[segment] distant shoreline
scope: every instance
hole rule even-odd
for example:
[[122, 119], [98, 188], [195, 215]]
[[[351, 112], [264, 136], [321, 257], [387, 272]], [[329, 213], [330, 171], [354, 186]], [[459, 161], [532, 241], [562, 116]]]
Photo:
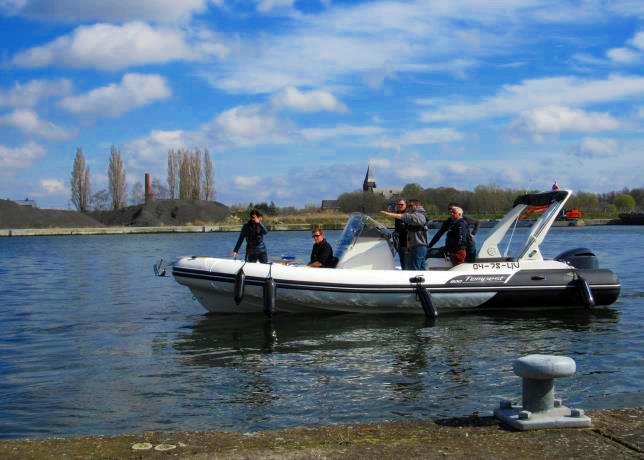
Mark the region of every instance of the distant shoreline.
[[[241, 225], [202, 225], [200, 226], [172, 226], [150, 227], [116, 227], [101, 227], [93, 228], [89, 227], [79, 228], [36, 228], [14, 229], [0, 229], [0, 237], [41, 236], [97, 235], [157, 234], [162, 233], [201, 233], [224, 232], [237, 232], [241, 231]], [[561, 227], [576, 227], [606, 225], [623, 225], [613, 219], [588, 219], [579, 225], [576, 221], [558, 221], [554, 226]], [[311, 229], [311, 224], [305, 223], [297, 224], [282, 224], [268, 225], [269, 231], [306, 231]], [[330, 224], [326, 223], [324, 227], [328, 230], [340, 230], [344, 229], [344, 223]], [[433, 221], [432, 229], [440, 227], [441, 221]], [[488, 228], [493, 225], [481, 225]]]

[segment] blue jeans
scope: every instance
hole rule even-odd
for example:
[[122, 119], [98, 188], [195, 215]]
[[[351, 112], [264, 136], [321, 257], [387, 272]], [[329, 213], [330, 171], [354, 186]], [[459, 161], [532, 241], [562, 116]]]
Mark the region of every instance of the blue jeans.
[[425, 263], [427, 252], [427, 245], [418, 245], [409, 248], [408, 250], [406, 270], [424, 270]]
[[408, 247], [400, 247], [398, 251], [398, 255], [399, 255], [401, 269], [405, 270], [407, 266], [407, 262], [409, 258], [409, 252], [407, 248]]

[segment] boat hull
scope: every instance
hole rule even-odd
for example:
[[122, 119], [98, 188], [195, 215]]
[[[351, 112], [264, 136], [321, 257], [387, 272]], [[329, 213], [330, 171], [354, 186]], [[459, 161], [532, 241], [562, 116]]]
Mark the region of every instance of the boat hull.
[[[424, 277], [419, 287], [430, 292], [433, 305], [439, 312], [468, 310], [505, 309], [583, 308], [585, 303], [576, 281], [580, 275], [587, 280], [597, 305], [609, 305], [618, 298], [620, 290], [619, 279], [609, 270], [578, 270], [558, 262], [550, 262], [536, 268], [533, 264], [512, 262], [497, 264], [464, 264], [450, 270], [432, 271], [314, 269], [306, 267], [284, 266], [280, 264], [245, 264], [240, 261], [201, 257], [182, 258], [173, 265], [173, 274], [176, 280], [190, 289], [197, 300], [210, 312], [223, 313], [259, 313], [263, 311], [263, 284], [269, 276], [275, 281], [277, 310], [281, 312], [303, 313], [324, 312], [346, 312], [376, 314], [425, 314], [418, 297], [419, 282], [411, 281], [416, 276]], [[235, 278], [240, 268], [245, 271], [244, 297], [238, 306], [234, 300]]]

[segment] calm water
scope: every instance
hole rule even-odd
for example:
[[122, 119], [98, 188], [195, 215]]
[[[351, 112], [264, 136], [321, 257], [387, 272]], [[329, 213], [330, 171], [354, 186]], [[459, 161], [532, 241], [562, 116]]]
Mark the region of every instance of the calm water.
[[[644, 406], [644, 272], [644, 227], [553, 228], [542, 250], [548, 258], [572, 247], [587, 246], [596, 250], [602, 266], [616, 270], [623, 284], [621, 299], [611, 308], [592, 313], [506, 316], [473, 314], [442, 316], [432, 328], [422, 318], [348, 315], [311, 317], [282, 315], [269, 322], [262, 317], [208, 316], [187, 290], [170, 279], [152, 276], [152, 265], [158, 257], [172, 258], [179, 255], [229, 255], [237, 234], [211, 234], [0, 238], [0, 438], [40, 437], [57, 435], [110, 434], [156, 430], [261, 430], [293, 426], [460, 416], [476, 411], [489, 415], [502, 397], [520, 401], [520, 379], [511, 372], [512, 359], [530, 353], [562, 354], [576, 359], [578, 371], [574, 377], [557, 381], [557, 391], [567, 405], [586, 409]], [[267, 238], [270, 255], [292, 254], [306, 259], [312, 243], [309, 232], [273, 232]], [[328, 239], [333, 243], [340, 232], [328, 232]]]

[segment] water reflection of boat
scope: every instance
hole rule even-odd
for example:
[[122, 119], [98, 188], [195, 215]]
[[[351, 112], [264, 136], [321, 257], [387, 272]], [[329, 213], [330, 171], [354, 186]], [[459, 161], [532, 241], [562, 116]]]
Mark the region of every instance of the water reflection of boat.
[[[564, 252], [553, 260], [544, 260], [539, 247], [572, 192], [567, 189], [520, 196], [515, 200], [514, 207], [497, 223], [479, 249], [475, 262], [454, 266], [438, 251], [430, 254], [425, 271], [404, 271], [396, 269], [389, 230], [366, 216], [355, 214], [349, 219], [337, 248], [338, 263], [335, 269], [316, 269], [292, 265], [247, 263], [235, 260], [205, 257], [183, 257], [173, 264], [173, 274], [176, 280], [189, 288], [202, 305], [211, 312], [230, 313], [271, 312], [276, 300], [278, 311], [295, 313], [328, 311], [378, 314], [385, 313], [402, 313], [434, 315], [439, 311], [474, 309], [575, 308], [613, 303], [619, 295], [621, 285], [615, 274], [608, 270], [599, 268], [598, 260], [590, 249], [580, 248]], [[537, 207], [544, 211], [532, 224], [523, 243], [512, 245], [512, 238], [525, 210]], [[234, 292], [245, 294], [239, 306], [234, 299]], [[499, 248], [502, 244], [507, 245], [504, 252]]]

